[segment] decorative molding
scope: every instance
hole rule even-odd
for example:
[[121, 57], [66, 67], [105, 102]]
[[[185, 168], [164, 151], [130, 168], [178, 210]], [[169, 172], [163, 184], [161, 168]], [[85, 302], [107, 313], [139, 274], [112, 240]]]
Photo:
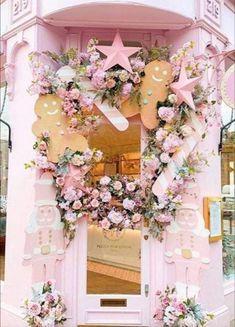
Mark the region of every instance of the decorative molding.
[[1, 304], [1, 309], [6, 311], [10, 313], [19, 318], [23, 319], [24, 317], [24, 316], [21, 311], [21, 310], [12, 305], [7, 304], [3, 302]]
[[217, 0], [204, 0], [204, 16], [208, 19], [213, 23], [219, 26], [221, 25], [221, 1]]
[[227, 44], [229, 43], [229, 40], [227, 36], [226, 36], [222, 33], [216, 28], [209, 24], [206, 20], [202, 19], [200, 19], [196, 21], [195, 24], [188, 28], [190, 29], [194, 29], [200, 27], [210, 33], [217, 37], [222, 43]]
[[11, 22], [13, 23], [18, 20], [32, 12], [32, 0], [11, 0]]
[[235, 281], [233, 280], [228, 281], [224, 282], [223, 287], [224, 285], [224, 293], [225, 297], [227, 295], [235, 292]]
[[215, 317], [217, 317], [229, 311], [228, 307], [225, 305], [223, 305], [221, 306], [215, 310], [213, 310], [213, 315], [214, 313]]

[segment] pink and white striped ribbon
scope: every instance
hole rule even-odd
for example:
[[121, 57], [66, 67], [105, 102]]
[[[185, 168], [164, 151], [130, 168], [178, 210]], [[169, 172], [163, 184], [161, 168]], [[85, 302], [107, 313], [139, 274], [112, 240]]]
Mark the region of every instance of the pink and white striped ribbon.
[[189, 124], [193, 129], [193, 133], [189, 136], [184, 138], [184, 143], [180, 150], [176, 153], [175, 153], [171, 159], [171, 161], [168, 165], [158, 177], [153, 185], [152, 190], [155, 195], [159, 196], [165, 193], [168, 187], [169, 187], [176, 176], [178, 168], [182, 166], [184, 159], [186, 159], [191, 151], [193, 150], [201, 139], [205, 131], [205, 125], [202, 123], [194, 112], [191, 112], [191, 116], [190, 119]]

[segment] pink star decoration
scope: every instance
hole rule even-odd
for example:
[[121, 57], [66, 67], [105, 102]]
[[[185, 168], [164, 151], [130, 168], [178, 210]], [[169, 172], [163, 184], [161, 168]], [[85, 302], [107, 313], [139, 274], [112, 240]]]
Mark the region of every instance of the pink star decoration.
[[189, 105], [189, 107], [195, 110], [195, 107], [194, 102], [192, 96], [192, 92], [195, 86], [198, 84], [201, 77], [189, 78], [187, 76], [184, 61], [181, 66], [180, 76], [178, 81], [171, 84], [170, 87], [172, 90], [177, 96], [177, 105], [179, 105], [183, 102], [184, 102]]
[[114, 40], [111, 46], [97, 46], [96, 48], [101, 52], [107, 56], [103, 69], [104, 71], [107, 70], [117, 64], [119, 65], [128, 71], [132, 73], [132, 69], [128, 58], [130, 56], [141, 49], [140, 47], [124, 47], [122, 40], [119, 33], [117, 32], [115, 36]]

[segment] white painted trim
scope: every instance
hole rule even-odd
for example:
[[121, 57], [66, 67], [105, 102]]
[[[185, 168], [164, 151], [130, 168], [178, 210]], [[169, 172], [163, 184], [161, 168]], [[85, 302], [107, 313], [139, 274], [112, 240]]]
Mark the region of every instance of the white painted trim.
[[215, 316], [216, 317], [221, 315], [227, 312], [228, 311], [229, 311], [228, 307], [226, 305], [222, 305], [222, 306], [213, 311], [213, 313]]
[[235, 281], [233, 280], [229, 281], [224, 282], [223, 287], [224, 285], [224, 294], [225, 296], [231, 293], [235, 292]]
[[18, 317], [22, 319], [24, 318], [24, 316], [21, 311], [21, 310], [11, 305], [7, 304], [3, 302], [1, 304], [1, 309], [2, 309], [12, 314], [17, 317]]

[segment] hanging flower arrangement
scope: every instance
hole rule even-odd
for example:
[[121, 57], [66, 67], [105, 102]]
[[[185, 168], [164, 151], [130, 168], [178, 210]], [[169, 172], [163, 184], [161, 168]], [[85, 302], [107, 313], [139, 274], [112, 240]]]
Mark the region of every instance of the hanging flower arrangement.
[[[35, 166], [40, 169], [53, 171], [57, 188], [57, 200], [62, 213], [62, 218], [65, 224], [65, 235], [70, 240], [74, 237], [76, 224], [81, 217], [86, 216], [89, 220], [105, 230], [112, 229], [121, 230], [125, 228], [138, 228], [143, 218], [147, 218], [149, 222], [149, 231], [155, 237], [162, 241], [162, 233], [167, 225], [174, 219], [176, 209], [181, 205], [186, 182], [193, 178], [207, 163], [207, 154], [200, 153], [193, 148], [186, 154], [183, 161], [176, 160], [178, 154], [185, 144], [185, 140], [196, 133], [195, 127], [189, 121], [196, 116], [204, 128], [200, 135], [200, 139], [204, 138], [208, 129], [218, 118], [213, 105], [215, 101], [209, 101], [208, 96], [214, 90], [200, 86], [199, 82], [207, 67], [206, 63], [196, 59], [190, 54], [194, 44], [190, 42], [169, 59], [172, 71], [171, 81], [167, 87], [167, 95], [164, 101], [157, 101], [151, 110], [155, 110], [155, 116], [158, 122], [155, 128], [147, 130], [146, 145], [142, 155], [142, 168], [140, 181], [132, 180], [125, 176], [105, 176], [95, 185], [91, 185], [91, 171], [95, 164], [103, 158], [99, 150], [74, 151], [67, 149], [60, 159], [58, 163], [50, 162], [47, 157], [50, 140], [50, 131], [44, 131], [35, 144], [36, 158], [27, 167]], [[33, 75], [33, 80], [28, 92], [32, 94], [55, 94], [62, 99], [62, 114], [69, 119], [68, 131], [88, 137], [102, 120], [96, 109], [96, 101], [107, 102], [110, 107], [114, 106], [122, 113], [122, 103], [128, 100], [137, 103], [141, 113], [141, 107], [148, 103], [141, 92], [142, 80], [145, 76], [145, 69], [149, 63], [155, 60], [168, 60], [169, 52], [167, 48], [142, 49], [130, 59], [131, 72], [117, 65], [104, 70], [105, 62], [97, 48], [98, 41], [94, 38], [88, 42], [87, 52], [82, 53], [73, 48], [60, 55], [47, 51], [43, 53], [59, 67], [67, 67], [66, 74], [59, 69], [57, 73], [48, 66], [42, 65], [35, 54], [30, 54], [30, 59]], [[169, 167], [176, 162], [173, 178], [166, 189], [160, 194], [153, 192], [154, 186]], [[191, 90], [185, 98], [182, 93], [182, 79], [190, 86]], [[153, 95], [150, 90], [148, 96]]]

